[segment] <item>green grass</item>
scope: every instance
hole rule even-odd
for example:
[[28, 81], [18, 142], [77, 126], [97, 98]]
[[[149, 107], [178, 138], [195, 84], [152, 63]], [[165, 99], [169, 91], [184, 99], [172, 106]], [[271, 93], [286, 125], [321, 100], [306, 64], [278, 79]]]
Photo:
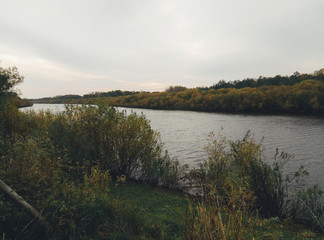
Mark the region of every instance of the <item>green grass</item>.
[[256, 220], [251, 228], [251, 230], [247, 236], [247, 239], [269, 239], [273, 240], [280, 239], [310, 239], [319, 240], [324, 239], [324, 235], [319, 234], [312, 231], [300, 225], [295, 224], [288, 220], [284, 220], [282, 221], [276, 218], [272, 219], [260, 219]]
[[[120, 202], [128, 206], [134, 206], [131, 208], [143, 217], [141, 218], [144, 229], [147, 233], [143, 235], [141, 239], [185, 239], [185, 219], [188, 203], [186, 198], [183, 194], [153, 187], [149, 185], [130, 181], [126, 181], [125, 185], [120, 183], [117, 187], [115, 183], [111, 185], [109, 194], [110, 198]], [[299, 225], [294, 224], [288, 220], [282, 221], [277, 218], [264, 219], [253, 217], [248, 228], [248, 232], [244, 239], [319, 239], [324, 239], [324, 236], [313, 232]], [[126, 238], [127, 233], [122, 233], [114, 239], [133, 239], [128, 236]]]
[[128, 181], [124, 184], [119, 184], [117, 187], [114, 183], [110, 188], [110, 197], [118, 200], [135, 207], [136, 205], [136, 210], [140, 212], [147, 227], [147, 229], [152, 235], [162, 239], [184, 239], [184, 219], [187, 205], [187, 201], [184, 195], [175, 192], [171, 192], [158, 188], [154, 188], [149, 185]]

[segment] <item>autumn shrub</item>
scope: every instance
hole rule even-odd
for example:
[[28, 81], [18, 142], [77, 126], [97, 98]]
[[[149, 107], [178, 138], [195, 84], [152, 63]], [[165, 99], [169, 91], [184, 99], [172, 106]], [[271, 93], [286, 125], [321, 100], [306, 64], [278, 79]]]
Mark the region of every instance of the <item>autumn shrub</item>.
[[[30, 111], [24, 112], [12, 111], [15, 117], [9, 126], [6, 122], [1, 122], [1, 127], [6, 128], [6, 133], [1, 132], [0, 141], [0, 178], [40, 212], [46, 220], [45, 225], [39, 222], [17, 206], [2, 193], [0, 193], [0, 207], [1, 217], [0, 232], [6, 235], [6, 238], [39, 238], [47, 234], [48, 238], [59, 239], [69, 237], [74, 239], [99, 237], [100, 234], [112, 236], [119, 231], [131, 232], [135, 236], [144, 232], [143, 227], [138, 226], [142, 219], [135, 206], [124, 208], [123, 203], [110, 199], [108, 187], [112, 178], [123, 176], [123, 179], [135, 179], [155, 185], [162, 185], [168, 187], [173, 187], [177, 185], [179, 169], [179, 164], [162, 151], [162, 144], [158, 134], [152, 130], [145, 116], [132, 113], [128, 115], [124, 112], [119, 112], [114, 108], [102, 105], [96, 106], [77, 106], [69, 105], [63, 112], [55, 113], [44, 111], [37, 113]], [[10, 121], [7, 115], [1, 115], [1, 120]]]
[[[25, 138], [20, 137], [16, 139], [7, 139], [6, 144], [10, 144], [10, 150], [7, 151], [6, 155], [1, 155], [0, 168], [0, 178], [29, 203], [36, 208], [39, 212], [43, 212], [47, 198], [52, 195], [53, 187], [58, 180], [58, 170], [55, 163], [50, 155], [49, 143], [43, 138], [33, 139], [35, 138]], [[14, 239], [19, 236], [19, 238], [39, 238], [46, 233], [45, 225], [40, 224], [37, 219], [32, 216], [20, 206], [15, 204], [14, 200], [0, 192], [0, 207], [1, 217], [0, 232], [6, 235], [7, 239]]]
[[70, 181], [66, 179], [62, 179], [54, 184], [51, 189], [51, 193], [46, 197], [44, 199], [41, 205], [44, 208], [43, 215], [47, 220], [47, 234], [52, 239], [60, 239], [68, 237], [74, 239], [87, 238], [98, 235], [98, 227], [106, 221], [107, 216], [111, 211], [111, 206], [109, 203], [109, 186], [111, 179], [109, 171], [102, 171], [96, 166], [91, 169], [90, 173], [84, 173], [83, 180], [77, 181]]
[[83, 168], [77, 169], [71, 167], [70, 172], [78, 170], [81, 177], [66, 177], [66, 170], [61, 163], [51, 152], [52, 148], [48, 139], [19, 138], [15, 141], [9, 155], [1, 157], [1, 177], [21, 196], [40, 212], [46, 221], [41, 223], [0, 191], [0, 231], [6, 239], [44, 239], [77, 239], [100, 238], [116, 235], [122, 231], [136, 235], [143, 234], [143, 227], [139, 227], [143, 219], [134, 206], [125, 207], [124, 203], [110, 198], [109, 191], [111, 176], [108, 171], [101, 170], [98, 164], [89, 170]]
[[115, 108], [99, 105], [98, 107], [94, 106], [68, 106], [64, 112], [58, 113], [56, 118], [49, 126], [49, 136], [55, 147], [57, 156], [61, 159], [67, 159], [74, 166], [81, 165], [89, 169], [93, 164], [99, 164], [100, 168], [104, 170], [109, 169], [112, 176], [115, 177], [124, 174], [129, 178], [134, 178], [154, 184], [158, 184], [163, 183], [167, 176], [169, 180], [171, 173], [176, 180], [176, 171], [172, 172], [171, 167], [174, 169], [178, 166], [175, 161], [162, 152], [162, 145], [158, 133], [153, 131], [144, 115], [138, 115], [134, 112], [126, 116], [126, 112], [119, 112]]
[[[191, 170], [188, 175], [190, 182], [198, 187], [202, 196], [203, 206], [207, 206], [213, 196], [217, 193], [218, 204], [211, 208], [218, 209], [222, 208], [224, 215], [232, 205], [233, 197], [243, 191], [244, 193], [239, 199], [241, 205], [249, 208], [238, 208], [235, 213], [239, 214], [242, 209], [259, 214], [264, 217], [277, 217], [284, 218], [293, 216], [295, 221], [299, 221], [301, 215], [306, 219], [315, 219], [310, 215], [316, 212], [318, 217], [323, 215], [323, 210], [305, 211], [298, 207], [293, 209], [293, 206], [301, 206], [300, 202], [293, 201], [297, 196], [299, 200], [302, 196], [309, 200], [308, 206], [318, 205], [319, 197], [319, 193], [311, 195], [308, 191], [297, 193], [295, 190], [300, 179], [309, 173], [301, 166], [294, 175], [284, 177], [282, 170], [284, 165], [291, 160], [292, 156], [286, 153], [276, 151], [273, 167], [264, 162], [262, 158], [262, 145], [254, 140], [248, 132], [242, 140], [232, 141], [227, 139], [220, 134], [217, 138], [212, 133], [210, 143], [206, 149], [208, 155], [208, 159], [201, 163], [199, 168]], [[240, 204], [236, 203], [233, 205], [237, 206]], [[239, 224], [240, 220], [235, 222]]]

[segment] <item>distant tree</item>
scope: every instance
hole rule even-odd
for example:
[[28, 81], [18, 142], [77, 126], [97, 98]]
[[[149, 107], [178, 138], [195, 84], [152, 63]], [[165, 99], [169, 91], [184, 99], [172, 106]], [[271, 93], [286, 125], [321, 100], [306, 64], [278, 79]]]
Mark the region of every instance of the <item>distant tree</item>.
[[314, 71], [314, 75], [317, 76], [322, 75], [320, 74], [324, 74], [324, 68], [321, 69], [316, 71]]
[[225, 82], [225, 80], [221, 80], [216, 84], [215, 84], [210, 88], [214, 89], [229, 88], [233, 87], [233, 83], [231, 82]]
[[[7, 135], [14, 135], [17, 128], [17, 121], [19, 114], [17, 103], [19, 99], [17, 91], [15, 88], [16, 85], [23, 82], [24, 77], [20, 75], [16, 67], [8, 68], [4, 68], [0, 67], [0, 138]], [[1, 138], [0, 141], [1, 143]]]
[[17, 67], [8, 68], [4, 68], [0, 67], [0, 110], [3, 111], [9, 100], [17, 99], [18, 94], [16, 89], [14, 87], [19, 84], [23, 82], [24, 77], [19, 74]]
[[171, 86], [167, 88], [166, 91], [167, 92], [179, 92], [187, 90], [187, 88], [183, 86]]
[[15, 89], [14, 91], [14, 87], [18, 84], [23, 82], [24, 77], [19, 74], [17, 67], [8, 68], [4, 68], [0, 67], [0, 97], [1, 97], [8, 94], [12, 95], [13, 94], [17, 95]]

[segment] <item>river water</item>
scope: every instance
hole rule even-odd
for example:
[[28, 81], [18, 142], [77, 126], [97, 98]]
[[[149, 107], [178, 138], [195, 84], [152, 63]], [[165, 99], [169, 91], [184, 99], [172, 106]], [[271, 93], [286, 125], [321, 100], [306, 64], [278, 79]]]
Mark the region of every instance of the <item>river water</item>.
[[[128, 114], [132, 111], [144, 114], [150, 122], [153, 129], [160, 132], [164, 148], [171, 156], [176, 158], [182, 163], [194, 167], [206, 158], [204, 147], [208, 145], [208, 136], [212, 131], [216, 134], [220, 133], [229, 139], [234, 140], [242, 139], [249, 129], [256, 140], [262, 140], [264, 160], [270, 164], [272, 164], [276, 150], [283, 151], [294, 155], [294, 158], [285, 166], [284, 170], [286, 174], [293, 174], [302, 164], [310, 173], [306, 180], [307, 185], [318, 183], [323, 190], [324, 188], [324, 118], [317, 116], [298, 116], [264, 115], [228, 114], [216, 113], [208, 113], [188, 111], [174, 111], [158, 110], [119, 108], [121, 110], [125, 110]], [[31, 108], [35, 110], [45, 109], [49, 109], [53, 111], [60, 111], [64, 109], [64, 105], [60, 104], [34, 104]]]

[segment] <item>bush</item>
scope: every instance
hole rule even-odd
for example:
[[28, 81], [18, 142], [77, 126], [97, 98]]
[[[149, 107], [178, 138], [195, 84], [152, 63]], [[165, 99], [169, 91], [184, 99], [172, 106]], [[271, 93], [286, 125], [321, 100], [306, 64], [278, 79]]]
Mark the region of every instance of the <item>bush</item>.
[[[238, 215], [243, 209], [249, 209], [258, 213], [265, 217], [293, 217], [295, 221], [300, 221], [300, 217], [303, 216], [304, 220], [315, 219], [309, 214], [312, 213], [322, 217], [324, 208], [314, 207], [318, 206], [320, 193], [316, 187], [312, 190], [303, 191], [296, 194], [295, 189], [300, 179], [309, 173], [302, 167], [292, 176], [284, 178], [282, 171], [283, 166], [293, 157], [289, 154], [276, 152], [273, 166], [271, 167], [262, 160], [262, 154], [261, 143], [256, 143], [248, 132], [242, 140], [234, 141], [230, 141], [220, 135], [216, 138], [212, 133], [211, 138], [211, 142], [206, 149], [208, 154], [208, 159], [201, 164], [200, 167], [189, 172], [188, 176], [192, 184], [198, 184], [201, 194], [208, 204], [214, 198], [215, 192], [219, 203], [214, 209], [221, 209], [226, 215], [233, 204], [233, 200], [235, 206], [243, 206], [236, 210]], [[307, 212], [301, 208], [301, 199], [306, 203], [307, 208], [314, 208]], [[241, 196], [236, 199], [235, 196]], [[300, 200], [296, 202], [295, 198]], [[235, 199], [240, 200], [237, 203]], [[314, 220], [312, 224], [316, 224]]]
[[[7, 238], [15, 238], [20, 231], [19, 238], [39, 238], [45, 234], [50, 238], [64, 238], [68, 236], [72, 238], [99, 238], [100, 232], [112, 236], [115, 231], [122, 231], [122, 225], [127, 226], [127, 232], [131, 232], [135, 236], [143, 233], [143, 228], [139, 228], [135, 223], [141, 223], [140, 217], [134, 206], [130, 206], [126, 211], [121, 203], [110, 201], [108, 189], [111, 179], [122, 175], [124, 179], [134, 178], [155, 185], [159, 184], [168, 187], [173, 187], [177, 184], [179, 168], [178, 163], [162, 152], [162, 144], [158, 134], [152, 130], [147, 119], [142, 115], [133, 114], [128, 115], [124, 112], [119, 112], [114, 108], [102, 105], [96, 106], [71, 106], [66, 106], [65, 111], [58, 113], [44, 112], [36, 113], [32, 111], [24, 113], [16, 112], [15, 124], [8, 125], [8, 134], [0, 136], [0, 179], [2, 179], [45, 217], [46, 223], [42, 226], [25, 212], [21, 211], [9, 201], [0, 192], [0, 203], [1, 221], [0, 232], [5, 234]], [[105, 228], [113, 232], [108, 234]]]
[[147, 119], [142, 115], [138, 115], [134, 113], [126, 116], [126, 112], [118, 112], [115, 108], [99, 105], [98, 107], [92, 106], [68, 106], [64, 112], [58, 114], [54, 120], [49, 126], [49, 136], [55, 147], [55, 151], [58, 157], [66, 161], [67, 158], [74, 167], [81, 165], [89, 169], [94, 165], [98, 164], [102, 170], [109, 170], [112, 176], [116, 177], [123, 174], [128, 178], [134, 178], [154, 184], [164, 183], [164, 179], [169, 178], [171, 173], [175, 179], [176, 170], [173, 174], [172, 168], [177, 168], [177, 163], [166, 155], [162, 155], [162, 144], [158, 134], [152, 130]]

